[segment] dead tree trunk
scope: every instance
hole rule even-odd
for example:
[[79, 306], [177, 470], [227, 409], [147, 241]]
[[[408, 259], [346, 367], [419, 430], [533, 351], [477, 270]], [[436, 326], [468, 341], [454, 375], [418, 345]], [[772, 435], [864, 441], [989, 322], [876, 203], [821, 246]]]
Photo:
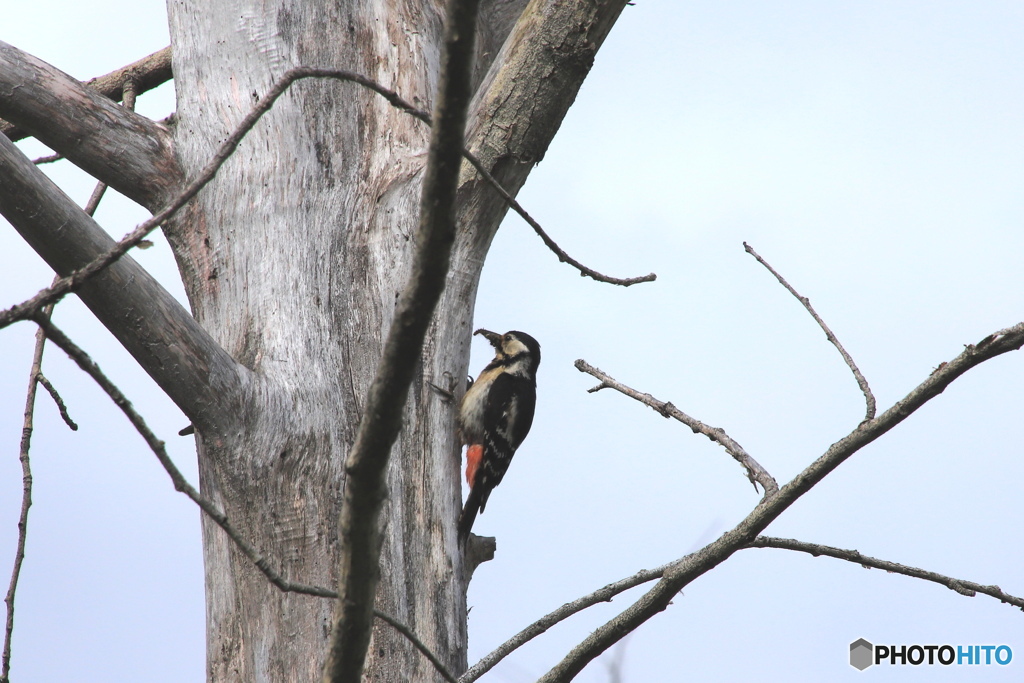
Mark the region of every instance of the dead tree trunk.
[[[344, 467], [398, 296], [408, 277], [430, 129], [374, 93], [351, 83], [311, 79], [296, 84], [272, 108], [193, 203], [165, 225], [199, 329], [185, 311], [172, 311], [171, 322], [147, 320], [147, 295], [129, 303], [118, 295], [138, 274], [115, 271], [100, 276], [81, 296], [195, 422], [202, 489], [289, 580], [332, 587], [337, 583], [337, 521], [346, 479]], [[97, 117], [86, 146], [44, 99], [0, 102], [0, 114], [153, 210], [162, 206], [209, 161], [218, 145], [287, 69], [298, 66], [334, 67], [362, 73], [429, 112], [437, 82], [443, 11], [442, 2], [267, 2], [215, 3], [175, 0], [168, 3], [178, 107], [171, 131], [124, 111]], [[477, 283], [490, 242], [508, 207], [494, 190], [465, 164], [460, 189], [458, 234], [446, 290], [438, 306], [405, 410], [404, 428], [392, 451], [377, 607], [404, 622], [455, 671], [466, 668], [466, 574], [454, 536], [461, 499], [454, 405], [427, 383], [463, 388]], [[471, 110], [466, 143], [513, 195], [542, 156], [624, 2], [534, 0], [494, 0], [482, 4], [477, 95]], [[204, 518], [209, 681], [313, 681], [320, 677], [334, 607], [328, 599], [278, 592], [211, 520]], [[378, 622], [366, 666], [370, 680], [433, 681], [438, 674], [400, 635]], [[38, 218], [12, 198], [0, 208], [55, 269], [63, 275], [88, 262], [104, 246], [59, 247], [42, 222], [67, 223], [68, 217]], [[67, 88], [54, 97], [71, 108], [84, 106], [77, 86], [33, 63], [36, 89]], [[159, 162], [126, 166], [108, 161], [129, 123], [143, 159], [149, 154]], [[27, 78], [15, 50], [0, 60], [0, 83]], [[135, 305], [130, 321], [115, 314]], [[27, 185], [33, 185], [32, 169], [22, 169]]]

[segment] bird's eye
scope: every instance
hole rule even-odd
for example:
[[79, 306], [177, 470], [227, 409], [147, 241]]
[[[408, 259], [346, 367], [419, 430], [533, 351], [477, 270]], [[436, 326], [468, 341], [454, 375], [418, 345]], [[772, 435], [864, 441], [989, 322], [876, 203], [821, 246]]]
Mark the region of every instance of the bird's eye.
[[512, 341], [513, 338], [511, 334], [506, 334], [504, 338], [506, 342], [507, 341]]

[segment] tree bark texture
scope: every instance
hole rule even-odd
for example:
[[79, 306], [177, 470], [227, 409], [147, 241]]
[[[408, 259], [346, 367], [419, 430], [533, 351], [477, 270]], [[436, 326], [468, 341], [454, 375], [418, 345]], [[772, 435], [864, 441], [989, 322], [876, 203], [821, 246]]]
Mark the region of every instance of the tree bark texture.
[[[346, 483], [345, 467], [399, 296], [409, 277], [430, 128], [363, 87], [338, 81], [306, 79], [293, 86], [261, 120], [195, 201], [162, 227], [174, 250], [198, 329], [191, 332], [171, 300], [165, 318], [147, 315], [156, 294], [125, 300], [106, 284], [137, 267], [128, 259], [81, 292], [109, 328], [127, 306], [134, 313], [122, 342], [196, 423], [201, 489], [290, 581], [329, 587], [337, 585], [339, 513]], [[438, 77], [444, 8], [442, 0], [252, 1], [229, 3], [168, 0], [178, 115], [170, 132], [94, 97], [54, 68], [11, 52], [0, 63], [0, 111], [105, 182], [115, 182], [150, 206], [162, 206], [210, 160], [219, 144], [281, 75], [294, 66], [336, 67], [362, 73], [430, 112]], [[455, 524], [460, 508], [460, 451], [455, 428], [456, 402], [429, 386], [452, 387], [457, 399], [464, 389], [478, 280], [489, 246], [507, 207], [492, 187], [464, 163], [458, 196], [456, 240], [446, 285], [421, 353], [387, 478], [378, 609], [408, 625], [453, 671], [466, 669], [466, 591], [470, 572], [456, 544]], [[473, 84], [479, 85], [467, 128], [466, 143], [514, 195], [557, 130], [623, 0], [483, 0]], [[320, 678], [334, 607], [328, 599], [278, 592], [210, 519], [203, 518], [209, 681], [312, 681]], [[384, 681], [435, 681], [439, 674], [403, 637], [379, 621], [373, 631], [364, 679]], [[55, 270], [77, 269], [105, 246], [47, 245], [46, 212], [14, 211], [24, 203], [12, 195], [1, 202], [40, 253], [53, 251]], [[142, 167], [132, 171], [108, 155], [118, 130], [128, 130]], [[73, 117], [47, 121], [49, 107], [83, 106], [84, 130]], [[203, 353], [230, 382], [204, 381]], [[44, 93], [12, 101], [19, 79]], [[69, 214], [63, 224], [90, 235], [94, 225]], [[26, 169], [26, 184], [50, 191]], [[188, 381], [175, 390], [175, 372]], [[196, 351], [176, 338], [196, 340]]]
[[[343, 468], [380, 355], [397, 296], [405, 284], [418, 217], [419, 189], [430, 129], [363, 88], [329, 81], [308, 81], [295, 85], [256, 127], [170, 236], [191, 277], [187, 288], [196, 317], [235, 358], [266, 380], [233, 433], [199, 434], [201, 486], [291, 579], [324, 586], [336, 586], [337, 523], [345, 478]], [[281, 74], [294, 65], [332, 66], [361, 72], [429, 110], [436, 81], [442, 6], [429, 3], [169, 3], [178, 103], [176, 149], [187, 177], [213, 155], [216, 145]], [[455, 519], [460, 499], [453, 407], [427, 388], [426, 381], [465, 375], [465, 347], [472, 314], [471, 297], [460, 308], [438, 312], [444, 323], [432, 333], [409, 398], [390, 473], [378, 608], [406, 623], [454, 669], [463, 666], [466, 639], [464, 593], [453, 531], [440, 521]], [[238, 553], [215, 525], [204, 521], [209, 677], [216, 681], [310, 681], [319, 679], [334, 607], [329, 600], [279, 593]], [[370, 680], [434, 680], [435, 671], [401, 636], [380, 623], [375, 627], [367, 669]]]

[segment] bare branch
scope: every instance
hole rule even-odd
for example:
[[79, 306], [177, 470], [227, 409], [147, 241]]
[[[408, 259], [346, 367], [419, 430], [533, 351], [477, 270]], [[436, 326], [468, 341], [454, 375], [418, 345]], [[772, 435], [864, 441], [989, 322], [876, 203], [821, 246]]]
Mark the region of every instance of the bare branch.
[[548, 614], [521, 631], [484, 657], [460, 677], [459, 683], [471, 683], [481, 677], [507, 656], [526, 643], [545, 632], [558, 623], [591, 606], [604, 602], [609, 602], [616, 596], [639, 585], [662, 577], [664, 573], [671, 565], [665, 565], [654, 569], [641, 571], [631, 576], [607, 585], [600, 589], [566, 604]]
[[813, 308], [808, 298], [802, 296], [769, 264], [747, 243], [743, 242], [745, 250], [774, 275], [779, 282], [799, 301], [812, 316], [826, 334], [826, 338], [835, 346], [852, 372], [866, 400], [866, 419], [873, 419], [876, 413], [876, 400], [871, 391], [867, 381], [851, 357], [834, 334]]
[[[335, 591], [322, 587], [303, 584], [285, 579], [272, 567], [270, 563], [234, 526], [217, 506], [191, 486], [166, 452], [165, 443], [158, 439], [121, 391], [105, 375], [96, 363], [45, 316], [41, 315], [33, 319], [40, 325], [40, 339], [48, 338], [59, 347], [91, 377], [122, 411], [146, 442], [170, 477], [175, 489], [184, 494], [191, 500], [226, 533], [232, 541], [275, 587], [282, 591], [335, 599], [339, 596]], [[408, 627], [387, 614], [374, 610], [373, 615], [389, 624], [410, 641], [433, 664], [446, 680], [455, 681], [454, 677], [433, 653], [415, 635]], [[37, 341], [37, 355], [41, 360], [42, 344]], [[27, 436], [23, 440], [23, 449], [27, 461]], [[8, 623], [12, 622], [13, 608], [9, 607]], [[8, 601], [13, 605], [13, 594]], [[26, 419], [30, 421], [31, 417], [27, 412]], [[23, 541], [20, 554], [23, 558]], [[29, 426], [27, 433], [32, 433]]]
[[123, 100], [126, 107], [132, 109], [133, 105], [129, 104], [125, 91], [127, 83], [131, 82], [133, 91], [132, 99], [155, 88], [173, 79], [171, 46], [168, 46], [133, 63], [102, 76], [85, 81], [85, 85], [94, 89], [114, 101]]
[[591, 661], [656, 614], [665, 609], [676, 594], [695, 579], [722, 563], [738, 550], [748, 546], [762, 531], [800, 497], [852, 455], [899, 424], [970, 369], [994, 357], [1019, 349], [1024, 343], [1024, 322], [988, 336], [975, 345], [968, 345], [961, 354], [938, 368], [922, 383], [881, 415], [861, 423], [848, 435], [835, 443], [821, 456], [772, 497], [766, 497], [740, 524], [697, 552], [683, 557], [672, 566], [655, 586], [630, 607], [599, 628], [570, 652], [563, 660], [540, 679], [538, 683], [564, 683], [572, 679]]
[[968, 581], [957, 579], [929, 571], [863, 555], [859, 552], [789, 539], [765, 536], [758, 536], [746, 547], [753, 548], [773, 548], [804, 552], [816, 557], [823, 555], [858, 564], [866, 568], [875, 568], [936, 583], [967, 597], [975, 597], [977, 593], [982, 593], [1000, 600], [1000, 602], [1013, 605], [1024, 610], [1024, 599], [1007, 594], [997, 586], [987, 586]]
[[58, 69], [6, 43], [0, 42], [0, 115], [15, 124], [70, 160], [85, 171], [150, 209], [155, 210], [181, 189], [182, 176], [172, 149], [171, 135], [168, 129], [117, 104]]
[[366, 399], [362, 420], [345, 465], [347, 478], [339, 525], [339, 598], [323, 675], [324, 682], [360, 681], [371, 634], [372, 614], [380, 572], [381, 533], [378, 515], [387, 493], [385, 480], [390, 451], [401, 427], [402, 413], [432, 314], [445, 286], [455, 234], [456, 201], [467, 109], [472, 94], [470, 87], [478, 0], [450, 0], [447, 6], [440, 71], [427, 164], [423, 182], [419, 228], [409, 281], [399, 300], [380, 361]]
[[36, 377], [37, 381], [43, 385], [55, 403], [63, 420], [72, 431], [78, 431], [78, 426], [70, 417], [67, 411], [66, 405], [57, 391], [50, 381], [39, 371]]
[[672, 403], [661, 401], [649, 394], [639, 392], [619, 382], [599, 369], [590, 365], [585, 361], [580, 359], [575, 362], [575, 367], [580, 371], [591, 375], [600, 380], [601, 384], [588, 391], [594, 392], [604, 388], [612, 388], [650, 407], [666, 418], [673, 418], [690, 427], [693, 432], [702, 434], [724, 447], [729, 454], [744, 467], [748, 478], [755, 487], [760, 483], [765, 493], [765, 499], [777, 494], [779, 488], [775, 479], [733, 439], [722, 429], [709, 426], [679, 410]]
[[[121, 99], [125, 80], [129, 77], [135, 82], [138, 94], [142, 94], [172, 79], [171, 48], [169, 46], [133, 63], [102, 76], [91, 79], [83, 83], [116, 102]], [[30, 134], [11, 123], [0, 119], [0, 133], [15, 141], [28, 137]]]
[[[84, 83], [106, 97], [116, 101], [122, 97], [125, 78], [133, 79], [138, 94], [143, 93], [171, 79], [171, 51], [168, 47], [123, 68]], [[498, 181], [475, 155], [466, 150], [465, 157], [503, 198], [533, 229], [560, 261], [570, 264], [582, 274], [598, 281], [624, 286], [656, 280], [655, 274], [629, 278], [617, 278], [604, 275], [586, 266], [561, 249], [539, 224]], [[131, 196], [131, 192], [114, 178], [92, 169], [87, 161], [78, 162], [72, 155], [71, 160], [98, 178], [108, 178], [117, 189]], [[0, 120], [0, 131], [14, 141], [30, 134], [8, 122]], [[394, 95], [394, 99], [389, 99], [393, 104], [430, 124], [429, 116]], [[370, 87], [386, 97], [391, 92], [366, 79], [349, 78], [365, 86]], [[66, 157], [59, 153], [35, 160], [35, 163], [48, 163]], [[56, 126], [65, 124], [59, 121], [47, 121], [48, 125]], [[40, 139], [48, 144], [46, 135], [39, 135]], [[55, 142], [52, 147], [58, 149]]]

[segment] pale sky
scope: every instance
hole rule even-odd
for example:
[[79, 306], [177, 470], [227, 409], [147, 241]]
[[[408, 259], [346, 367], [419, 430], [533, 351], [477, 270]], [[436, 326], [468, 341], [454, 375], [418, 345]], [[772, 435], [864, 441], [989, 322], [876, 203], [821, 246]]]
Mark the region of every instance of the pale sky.
[[[556, 259], [518, 217], [507, 218], [486, 264], [475, 317], [479, 327], [526, 330], [542, 344], [537, 421], [474, 531], [498, 537], [498, 557], [478, 569], [470, 588], [470, 662], [559, 605], [630, 574], [684, 556], [734, 526], [759, 500], [739, 467], [720, 447], [616, 392], [586, 393], [597, 382], [572, 368], [578, 357], [728, 433], [784, 484], [863, 418], [863, 398], [839, 355], [800, 305], [742, 249], [745, 239], [811, 301], [859, 364], [884, 410], [969, 344], [1024, 319], [1024, 154], [1024, 6], [1010, 2], [640, 2], [624, 10], [549, 152], [519, 198], [567, 252], [599, 271], [623, 277], [657, 272], [658, 282], [622, 289], [584, 279]], [[29, 546], [18, 597], [12, 673], [15, 681], [197, 681], [204, 677], [204, 615], [198, 511], [179, 494], [118, 410], [53, 347], [44, 364], [82, 430], [70, 434], [45, 396], [40, 398], [33, 452], [34, 491]], [[745, 550], [699, 580], [627, 640], [621, 653], [624, 681], [758, 680], [1019, 680], [1024, 663], [1024, 614], [985, 595], [969, 599], [940, 586], [831, 559], [775, 550]], [[1024, 594], [1024, 510], [1021, 506], [1024, 357], [1015, 352], [971, 371], [895, 430], [851, 458], [768, 528], [767, 534], [832, 545]], [[79, 3], [55, 0], [7, 6], [0, 38], [84, 79], [105, 73], [167, 45], [164, 3], [153, 1]], [[0, 331], [0, 584], [6, 589], [22, 489], [17, 453], [33, 330], [26, 324]], [[119, 383], [195, 482], [194, 443], [175, 434], [188, 422], [77, 301], [68, 300], [55, 317]], [[878, 644], [1009, 644], [1015, 659], [1006, 667], [876, 667], [862, 674], [847, 664], [849, 643], [861, 637]], [[643, 587], [575, 617], [532, 642], [482, 680], [517, 683], [535, 680], [592, 630], [640, 597]], [[49, 284], [51, 274], [9, 227], [0, 227], [0, 308], [10, 306]], [[147, 216], [125, 199], [107, 198], [97, 218], [116, 237]], [[165, 242], [136, 256], [180, 297], [181, 288]], [[140, 99], [139, 111], [158, 119], [174, 109], [168, 86]], [[69, 168], [47, 169], [83, 204], [92, 184]], [[508, 300], [502, 282], [526, 278], [532, 295]], [[577, 677], [587, 683], [608, 681], [603, 659]], [[475, 341], [472, 372], [489, 359], [486, 342]]]

